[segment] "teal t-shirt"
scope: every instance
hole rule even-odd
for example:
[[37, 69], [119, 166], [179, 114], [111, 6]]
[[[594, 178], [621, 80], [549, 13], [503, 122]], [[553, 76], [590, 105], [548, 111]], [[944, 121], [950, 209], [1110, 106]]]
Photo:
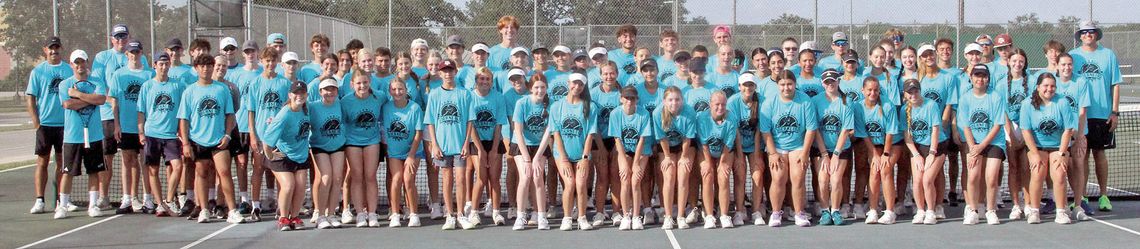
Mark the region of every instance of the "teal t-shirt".
[[309, 157], [311, 127], [308, 116], [305, 110], [294, 111], [287, 107], [284, 107], [274, 116], [268, 126], [263, 139], [266, 145], [276, 149], [286, 155], [289, 160], [296, 162], [307, 162]]
[[702, 113], [707, 112], [709, 108], [709, 102], [711, 98], [712, 91], [717, 90], [707, 84], [702, 87], [689, 87], [681, 89], [683, 93], [682, 95], [686, 106], [699, 114]]
[[599, 87], [602, 81], [602, 80], [599, 67], [595, 66], [593, 66], [587, 70], [586, 77], [587, 75], [587, 84], [591, 90], [593, 88]]
[[143, 69], [137, 70], [133, 70], [127, 67], [124, 67], [113, 73], [111, 82], [114, 84], [109, 84], [110, 94], [118, 103], [119, 112], [116, 116], [116, 121], [120, 128], [121, 133], [138, 134], [138, 103], [143, 83], [154, 77], [154, 72]]
[[933, 101], [943, 108], [947, 105], [956, 105], [958, 97], [957, 80], [951, 75], [945, 72], [941, 72], [935, 77], [925, 77], [920, 82], [922, 95], [926, 100]]
[[664, 57], [659, 56], [655, 56], [654, 59], [656, 61], [658, 70], [658, 81], [662, 83], [664, 79], [672, 78], [678, 71], [676, 64], [673, 60], [667, 59], [662, 58]]
[[655, 111], [653, 121], [654, 133], [656, 140], [666, 139], [670, 146], [679, 146], [683, 144], [685, 140], [696, 138], [696, 132], [697, 128], [696, 115], [692, 110], [686, 107], [682, 106], [677, 114], [671, 118], [670, 125], [666, 125], [663, 114], [664, 108], [659, 109]]
[[342, 97], [340, 102], [343, 118], [347, 125], [342, 126], [346, 140], [345, 144], [351, 146], [368, 146], [380, 143], [381, 132], [379, 126], [381, 119], [381, 107], [386, 101], [376, 95], [370, 95], [363, 98], [359, 97], [355, 94], [353, 94]]
[[663, 100], [665, 89], [660, 87], [651, 88], [645, 84], [640, 85], [634, 86], [638, 93], [638, 102], [637, 104], [639, 109], [644, 110], [648, 113], [652, 114]]
[[385, 104], [383, 108], [385, 112], [381, 125], [383, 129], [384, 140], [387, 145], [387, 152], [390, 157], [402, 159], [406, 159], [411, 148], [411, 144], [417, 132], [421, 132], [424, 128], [423, 119], [424, 111], [417, 103], [410, 102], [402, 108], [396, 107], [394, 100]]
[[896, 109], [890, 106], [885, 106], [882, 104], [878, 104], [868, 109], [862, 102], [857, 109], [862, 109], [857, 113], [862, 115], [863, 130], [867, 138], [870, 138], [873, 145], [883, 145], [888, 134], [893, 135], [890, 144], [898, 143], [903, 138], [900, 134], [899, 121]]
[[942, 123], [942, 119], [943, 109], [941, 105], [933, 101], [927, 100], [920, 106], [911, 108], [909, 114], [908, 132], [911, 132], [913, 140], [917, 144], [928, 146], [932, 144], [932, 139], [936, 139], [935, 143], [940, 143], [946, 140], [949, 136], [944, 132], [939, 132], [936, 137], [932, 138], [932, 128], [938, 126], [941, 130], [945, 130], [945, 127], [941, 127]]
[[[471, 92], [472, 99], [468, 112], [470, 114], [467, 121], [471, 121], [475, 128], [477, 135], [481, 141], [493, 141], [495, 135], [495, 129], [508, 124], [508, 119], [507, 109], [503, 100], [503, 94], [490, 90], [486, 96], [481, 96], [475, 91]], [[504, 127], [501, 129], [508, 129]], [[502, 132], [500, 129], [500, 136]], [[511, 92], [514, 92], [512, 88]]]
[[[1009, 120], [1014, 124], [1019, 124], [1018, 122], [1020, 118], [1020, 103], [1031, 97], [1033, 91], [1035, 91], [1035, 82], [1027, 82], [1025, 77], [1020, 79], [1010, 81], [1007, 77], [991, 83], [991, 85], [997, 84], [992, 89], [996, 89], [996, 93], [1001, 94], [1004, 98], [1004, 103], [1006, 107], [1006, 114]], [[960, 106], [962, 101], [958, 101]]]
[[269, 119], [277, 114], [287, 101], [290, 82], [283, 77], [277, 76], [271, 79], [267, 79], [263, 76], [259, 76], [253, 81], [250, 92], [242, 102], [245, 106], [246, 110], [253, 112], [255, 123], [251, 125], [259, 136], [266, 133], [267, 124]]
[[708, 153], [715, 158], [720, 158], [723, 153], [730, 152], [735, 149], [735, 139], [737, 135], [738, 123], [734, 115], [726, 114], [724, 118], [721, 122], [714, 121], [710, 112], [698, 114], [698, 122], [699, 128], [698, 135], [700, 139], [700, 145], [708, 147]]
[[600, 134], [602, 138], [610, 138], [610, 133], [604, 132], [609, 130], [609, 124], [611, 112], [617, 109], [619, 109], [621, 96], [620, 89], [615, 88], [608, 92], [603, 92], [600, 87], [598, 88], [591, 89], [590, 93], [592, 102], [600, 108], [595, 119], [597, 122], [598, 130], [603, 132]]
[[[863, 102], [864, 97], [862, 91], [864, 81], [866, 77], [860, 76], [854, 76], [851, 80], [846, 80], [840, 77], [839, 85], [840, 91], [843, 92], [847, 100], [847, 103], [859, 103]], [[880, 100], [883, 97], [880, 95]], [[881, 89], [880, 85], [880, 93], [881, 95]]]
[[1088, 82], [1088, 90], [1089, 100], [1091, 104], [1088, 108], [1086, 117], [1092, 119], [1107, 119], [1111, 112], [1113, 91], [1112, 87], [1123, 82], [1118, 59], [1114, 51], [1103, 46], [1099, 46], [1093, 51], [1086, 51], [1079, 47], [1073, 48], [1069, 53], [1073, 58], [1073, 62], [1074, 74]]
[[[177, 66], [171, 66], [168, 70], [168, 75], [172, 80], [170, 81], [181, 83], [187, 85], [194, 83], [198, 79], [191, 74], [193, 71], [192, 67], [186, 64], [182, 64]], [[256, 72], [260, 74], [260, 66]], [[237, 70], [242, 70], [241, 68]]]
[[617, 48], [609, 51], [607, 54], [608, 59], [616, 64], [617, 68], [619, 84], [627, 82], [631, 76], [638, 73], [638, 63], [634, 57], [633, 50], [626, 52], [621, 48]]
[[[249, 128], [248, 119], [249, 115], [249, 111], [244, 103], [250, 93], [251, 89], [255, 88], [254, 81], [261, 73], [261, 67], [259, 66], [253, 70], [246, 70], [243, 66], [230, 71], [236, 74], [232, 82], [238, 87], [242, 102], [235, 105], [238, 109], [235, 113], [235, 117], [238, 131], [241, 133], [249, 133]], [[170, 74], [173, 78], [173, 67]]]
[[728, 73], [722, 74], [711, 68], [704, 77], [707, 85], [712, 86], [710, 87], [723, 91], [728, 96], [735, 95], [739, 88], [738, 79], [740, 74], [735, 71], [729, 71]]
[[635, 152], [639, 141], [644, 138], [644, 142], [641, 152], [643, 156], [650, 156], [654, 145], [653, 132], [650, 114], [644, 110], [635, 107], [633, 114], [628, 114], [622, 109], [617, 109], [612, 112], [610, 116], [609, 126], [606, 132], [611, 137], [618, 140], [624, 148], [624, 152]]
[[1065, 130], [1075, 130], [1078, 126], [1079, 113], [1072, 109], [1071, 104], [1068, 99], [1058, 96], [1054, 96], [1045, 103], [1041, 104], [1039, 108], [1035, 108], [1032, 104], [1032, 99], [1028, 99], [1022, 102], [1021, 107], [1019, 124], [1022, 129], [1030, 131], [1034, 140], [1039, 148], [1059, 148]]
[[36, 106], [40, 124], [41, 126], [56, 127], [62, 127], [64, 124], [63, 108], [59, 96], [62, 93], [66, 96], [66, 92], [59, 92], [59, 84], [65, 79], [72, 77], [73, 72], [70, 66], [66, 63], [61, 63], [53, 65], [45, 61], [38, 64], [30, 73], [28, 79], [28, 85], [25, 94], [36, 97]]
[[568, 92], [568, 77], [571, 73], [570, 71], [564, 72], [554, 69], [550, 69], [544, 72], [544, 75], [547, 79], [547, 92], [552, 103], [560, 100], [566, 96]]
[[223, 83], [215, 81], [207, 86], [196, 83], [187, 87], [183, 93], [177, 118], [188, 121], [190, 128], [189, 134], [190, 140], [199, 145], [208, 147], [219, 145], [223, 137], [227, 135], [225, 121], [227, 115], [232, 115], [234, 111], [231, 94], [228, 86]]
[[315, 62], [308, 63], [304, 65], [300, 68], [296, 74], [297, 80], [304, 82], [310, 82], [319, 77], [323, 71], [319, 62], [313, 61]]
[[505, 92], [500, 100], [500, 104], [504, 110], [503, 116], [504, 122], [504, 126], [501, 130], [502, 139], [508, 141], [512, 141], [513, 131], [513, 121], [514, 109], [519, 99], [527, 98], [529, 96], [529, 92], [525, 89], [522, 93], [512, 90]]
[[468, 109], [474, 103], [471, 91], [457, 87], [449, 90], [442, 88], [433, 89], [429, 94], [428, 102], [424, 119], [424, 125], [432, 125], [435, 134], [432, 140], [436, 142], [444, 156], [452, 156], [460, 154], [467, 136], [467, 125], [470, 119]]
[[[511, 118], [512, 126], [516, 123], [521, 124], [523, 130], [521, 132], [526, 146], [537, 146], [541, 142], [542, 136], [548, 126], [547, 123], [547, 107], [538, 102], [532, 101], [531, 97], [524, 97], [518, 99], [515, 103]], [[512, 139], [511, 142], [517, 144], [517, 139]]]
[[177, 116], [183, 93], [187, 86], [179, 82], [175, 82], [173, 78], [168, 78], [167, 82], [162, 82], [152, 79], [143, 83], [142, 89], [136, 106], [137, 112], [145, 114], [146, 120], [144, 120], [145, 136], [163, 139], [175, 139], [178, 133], [179, 123]]
[[685, 89], [690, 86], [689, 81], [685, 79], [680, 78], [675, 74], [669, 77], [662, 77], [661, 86], [663, 88], [667, 88], [670, 86], [674, 86], [680, 89]]
[[487, 67], [493, 71], [502, 71], [510, 68], [510, 51], [515, 47], [507, 47], [500, 43], [495, 45], [490, 46], [489, 51], [489, 55], [487, 63]]
[[764, 123], [759, 127], [768, 129], [762, 131], [772, 135], [777, 149], [785, 151], [792, 151], [802, 149], [804, 144], [804, 139], [807, 131], [815, 131], [818, 127], [818, 115], [809, 97], [805, 94], [798, 91], [791, 101], [785, 101], [780, 98], [767, 99], [762, 106], [761, 110], [767, 110], [761, 112], [760, 122]]
[[744, 153], [754, 153], [758, 146], [761, 151], [765, 149], [763, 145], [757, 146], [755, 140], [759, 133], [760, 128], [759, 111], [757, 113], [756, 117], [751, 116], [753, 108], [759, 109], [764, 100], [760, 94], [753, 94], [757, 97], [751, 109], [744, 101], [743, 94], [737, 94], [727, 99], [727, 109], [730, 115], [735, 115], [734, 120], [738, 121], [737, 127], [741, 140], [742, 149]]
[[872, 75], [873, 69], [867, 68], [864, 72], [863, 77], [874, 77], [878, 80], [880, 89], [880, 98], [883, 102], [895, 107], [903, 105], [903, 102], [901, 88], [901, 83], [898, 78], [898, 74], [899, 70], [888, 70], [877, 75]]
[[326, 104], [321, 101], [313, 101], [308, 103], [307, 106], [309, 113], [309, 121], [311, 129], [310, 143], [312, 148], [327, 151], [333, 151], [338, 149], [345, 145], [346, 139], [346, 135], [343, 131], [344, 118], [340, 101], [338, 100], [330, 104]]
[[[1065, 98], [1071, 104], [1070, 109], [1078, 113], [1083, 108], [1091, 109], [1092, 103], [1091, 93], [1089, 91], [1089, 85], [1084, 78], [1073, 78], [1073, 81], [1062, 82], [1059, 78], [1057, 81], [1056, 95]], [[1085, 126], [1085, 129], [1077, 132], [1087, 135], [1089, 130]], [[1086, 110], [1086, 118], [1089, 118], [1088, 113], [1092, 111]]]
[[[90, 105], [78, 110], [63, 109], [64, 129], [63, 142], [70, 144], [80, 144], [84, 143], [84, 128], [87, 128], [87, 142], [92, 143], [103, 140], [102, 125], [97, 112], [98, 106]], [[79, 81], [74, 77], [70, 77], [60, 82], [56, 91], [60, 93], [56, 100], [62, 103], [72, 98], [66, 94], [69, 88], [76, 88], [81, 92], [91, 94], [99, 94], [106, 91], [106, 86], [97, 80], [93, 78], [83, 81]]]
[[[552, 134], [556, 134], [560, 135], [565, 151], [565, 155], [555, 147], [553, 155], [557, 159], [566, 159], [572, 161], [577, 161], [582, 158], [584, 147], [590, 134], [596, 134], [598, 129], [597, 122], [601, 108], [595, 104], [581, 102], [572, 104], [565, 99], [552, 105], [550, 109], [549, 121], [548, 123], [551, 128]], [[585, 105], [589, 105], [589, 114], [584, 115], [584, 111]]]
[[821, 79], [817, 76], [810, 78], [805, 78], [801, 76], [797, 76], [796, 85], [797, 90], [802, 93], [806, 95], [810, 98], [818, 95], [824, 93], [824, 90]]
[[975, 143], [981, 143], [995, 125], [1003, 126], [990, 144], [996, 146], [1004, 150], [1006, 145], [1004, 133], [1007, 109], [1005, 103], [1005, 98], [1001, 94], [994, 91], [991, 91], [983, 96], [977, 96], [972, 92], [959, 97], [957, 113], [957, 120], [958, 128], [963, 130], [970, 129]]
[[819, 136], [821, 136], [828, 151], [843, 150], [850, 148], [852, 142], [856, 136], [854, 134], [845, 141], [845, 144], [839, 145], [838, 141], [840, 134], [847, 130], [855, 131], [856, 121], [853, 109], [850, 105], [844, 103], [843, 98], [837, 98], [834, 100], [829, 100], [826, 93], [822, 93], [812, 98], [813, 105], [818, 115], [819, 125]]

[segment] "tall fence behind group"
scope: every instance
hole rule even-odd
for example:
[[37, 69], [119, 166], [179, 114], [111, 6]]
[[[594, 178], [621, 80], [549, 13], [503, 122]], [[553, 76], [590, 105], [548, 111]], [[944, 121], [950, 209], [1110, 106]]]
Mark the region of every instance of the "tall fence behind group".
[[[536, 43], [583, 48], [598, 42], [613, 47], [616, 42], [615, 29], [628, 22], [638, 28], [637, 46], [652, 48], [656, 54], [661, 31], [672, 30], [678, 32], [683, 49], [699, 45], [714, 47], [711, 32], [715, 26], [687, 13], [683, 6], [686, 0], [656, 1], [607, 1], [597, 6], [577, 0], [548, 0], [518, 1], [474, 0], [459, 8], [444, 0], [337, 0], [333, 1], [233, 0], [0, 0], [0, 40], [4, 49], [13, 55], [15, 66], [7, 79], [0, 81], [0, 92], [23, 92], [28, 71], [40, 60], [39, 46], [45, 38], [54, 34], [61, 36], [67, 49], [82, 49], [92, 53], [107, 49], [110, 26], [121, 23], [129, 26], [133, 37], [143, 41], [145, 51], [157, 51], [168, 39], [179, 38], [186, 44], [194, 38], [205, 38], [215, 45], [223, 37], [234, 37], [241, 41], [252, 39], [262, 45], [268, 33], [283, 33], [290, 50], [297, 52], [305, 60], [312, 60], [307, 43], [313, 34], [321, 33], [331, 37], [333, 50], [342, 48], [349, 40], [359, 39], [369, 48], [384, 46], [397, 51], [406, 50], [411, 40], [421, 38], [428, 40], [431, 47], [441, 48], [446, 37], [455, 34], [463, 36], [469, 45], [479, 42], [498, 44], [499, 36], [495, 21], [503, 14], [515, 15], [522, 25], [517, 34], [522, 45], [529, 47]], [[781, 40], [791, 37], [801, 41], [816, 40], [826, 52], [832, 32], [841, 31], [848, 33], [854, 49], [862, 55], [890, 29], [898, 29], [906, 34], [905, 42], [912, 47], [945, 37], [956, 42], [955, 58], [960, 58], [961, 48], [980, 34], [1011, 33], [1016, 45], [1029, 52], [1030, 67], [1043, 67], [1045, 63], [1041, 47], [1047, 40], [1056, 40], [1070, 48], [1074, 46], [1073, 33], [1079, 20], [1088, 18], [1084, 10], [1074, 10], [1069, 17], [1055, 20], [997, 23], [882, 23], [875, 20], [844, 23], [818, 23], [812, 20], [812, 12], [796, 13], [795, 18], [782, 18], [764, 23], [728, 23], [733, 31], [732, 44], [742, 51], [779, 46]], [[1137, 197], [1140, 190], [1140, 164], [1133, 160], [1140, 149], [1136, 143], [1140, 136], [1140, 110], [1127, 109], [1116, 137], [1120, 148], [1108, 152], [1113, 174], [1111, 195]], [[1139, 72], [1131, 66], [1140, 64], [1140, 23], [1099, 23], [1104, 32], [1103, 45], [1115, 50], [1129, 82], [1134, 82]], [[916, 7], [904, 9], [918, 18], [924, 15], [955, 10]], [[737, 14], [723, 1], [709, 1], [727, 11], [716, 15]], [[971, 2], [966, 5], [964, 16], [970, 18], [970, 8], [988, 8], [984, 4]], [[856, 0], [852, 5], [870, 5], [872, 0]], [[558, 4], [577, 4], [574, 9], [560, 8]], [[1137, 96], [1129, 86], [1124, 95]], [[120, 191], [115, 177], [114, 192]], [[421, 173], [418, 184], [426, 184]], [[673, 2], [681, 4], [675, 12]]]

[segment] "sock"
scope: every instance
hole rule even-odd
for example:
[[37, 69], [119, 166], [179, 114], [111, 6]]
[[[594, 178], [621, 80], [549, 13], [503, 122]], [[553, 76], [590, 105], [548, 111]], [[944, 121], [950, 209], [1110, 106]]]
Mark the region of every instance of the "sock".
[[195, 198], [195, 192], [187, 192], [189, 193], [184, 193], [188, 200], [194, 200]]
[[238, 195], [240, 198], [241, 202], [249, 202], [250, 196], [249, 198], [249, 193], [245, 191], [242, 191], [238, 193]]
[[208, 199], [211, 200], [216, 200], [217, 193], [215, 188], [210, 188], [208, 191]]
[[59, 202], [60, 205], [66, 205], [70, 203], [70, 194], [59, 194], [60, 197]]
[[544, 217], [546, 216], [546, 212], [537, 212], [537, 217]]
[[95, 207], [98, 205], [97, 203], [99, 199], [99, 192], [97, 191], [89, 191], [89, 207]]
[[253, 208], [261, 209], [261, 201], [252, 201], [251, 205], [252, 205]]
[[156, 206], [154, 204], [152, 195], [148, 194], [143, 194], [143, 202], [144, 206], [150, 209], [152, 209]]

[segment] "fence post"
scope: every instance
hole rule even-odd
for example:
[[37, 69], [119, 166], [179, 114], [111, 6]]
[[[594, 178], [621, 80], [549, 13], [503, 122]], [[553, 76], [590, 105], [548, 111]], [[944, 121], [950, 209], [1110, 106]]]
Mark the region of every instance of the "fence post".
[[[155, 27], [154, 12], [155, 0], [150, 0], [148, 5], [150, 25], [150, 39], [149, 44], [150, 44], [149, 48], [150, 48], [149, 54], [154, 54], [155, 44]], [[154, 59], [156, 58], [151, 58]]]
[[392, 22], [392, 10], [393, 4], [392, 4], [394, 0], [388, 0], [387, 19], [387, 36], [386, 43], [387, 43], [386, 47], [391, 48], [392, 46], [392, 27], [394, 26]]
[[249, 40], [252, 39], [251, 33], [252, 31], [252, 10], [253, 6], [252, 4], [252, 0], [246, 0], [246, 4], [245, 19], [244, 18], [245, 24], [245, 40]]
[[111, 32], [110, 27], [112, 27], [111, 9], [111, 5], [110, 0], [105, 0], [105, 13], [106, 27], [104, 31], [105, 33], [104, 39], [107, 47], [110, 48], [111, 46], [109, 37], [111, 37]]
[[53, 36], [59, 36], [58, 13], [58, 0], [53, 0], [52, 3], [52, 12], [53, 32]]

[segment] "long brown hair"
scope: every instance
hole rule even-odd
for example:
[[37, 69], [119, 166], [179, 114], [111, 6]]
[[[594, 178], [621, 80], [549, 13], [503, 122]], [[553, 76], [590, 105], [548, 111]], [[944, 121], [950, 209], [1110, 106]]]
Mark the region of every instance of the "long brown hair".
[[[662, 131], [670, 131], [672, 128], [672, 123], [677, 115], [680, 115], [684, 107], [678, 108], [675, 113], [670, 113], [669, 111], [662, 107], [661, 117], [662, 119]], [[670, 86], [665, 89], [665, 92], [662, 99], [668, 98], [669, 94], [674, 94], [678, 96], [683, 101], [683, 96], [682, 92], [678, 87], [674, 86]]]
[[[1032, 95], [1032, 104], [1035, 110], [1040, 110], [1040, 106], [1046, 101], [1040, 95], [1039, 91], [1035, 89]], [[1039, 76], [1036, 83], [1038, 88], [1041, 86], [1042, 82], [1046, 79], [1050, 79], [1056, 81], [1056, 77], [1050, 72], [1045, 72]]]
[[[533, 86], [534, 82], [540, 81], [548, 84], [546, 76], [541, 72], [536, 71], [530, 78], [530, 80], [524, 83], [528, 91]], [[549, 113], [548, 113], [550, 102], [549, 104], [550, 99], [548, 95], [543, 95], [539, 102], [540, 102], [543, 109], [542, 116], [543, 120], [547, 118]], [[488, 70], [485, 66], [483, 70]]]
[[[1010, 56], [1011, 59], [1013, 55], [1019, 55], [1025, 58], [1025, 66], [1020, 70], [1022, 78], [1022, 83], [1021, 87], [1026, 91], [1030, 91], [1027, 87], [1028, 77], [1027, 70], [1029, 63], [1029, 59], [1026, 54], [1024, 50], [1020, 48], [1016, 48]], [[1007, 76], [1007, 89], [1010, 89], [1012, 92], [1012, 76]], [[1007, 72], [1014, 72], [1012, 67], [1012, 63], [1007, 63]]]

